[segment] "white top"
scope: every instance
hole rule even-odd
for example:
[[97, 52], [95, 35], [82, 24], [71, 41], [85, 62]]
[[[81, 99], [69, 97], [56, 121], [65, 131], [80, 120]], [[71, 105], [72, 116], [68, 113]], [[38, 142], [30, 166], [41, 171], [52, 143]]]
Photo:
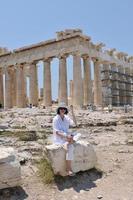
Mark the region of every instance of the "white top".
[[71, 119], [66, 115], [65, 114], [63, 119], [59, 116], [61, 115], [56, 115], [53, 120], [53, 131], [54, 139], [54, 143], [58, 144], [62, 144], [66, 142], [65, 138], [63, 138], [56, 134], [57, 130], [59, 132], [65, 133], [66, 135], [70, 133], [68, 133], [69, 127], [70, 125], [74, 125], [74, 123], [72, 119]]

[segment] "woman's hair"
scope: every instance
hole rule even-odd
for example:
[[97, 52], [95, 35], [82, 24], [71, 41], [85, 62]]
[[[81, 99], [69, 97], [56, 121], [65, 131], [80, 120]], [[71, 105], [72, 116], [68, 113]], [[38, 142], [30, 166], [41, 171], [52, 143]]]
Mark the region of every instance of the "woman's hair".
[[[65, 113], [63, 113], [67, 115], [68, 113], [68, 109], [67, 108], [63, 108], [65, 109]], [[61, 108], [60, 106], [57, 110], [57, 114], [60, 114], [60, 110]]]

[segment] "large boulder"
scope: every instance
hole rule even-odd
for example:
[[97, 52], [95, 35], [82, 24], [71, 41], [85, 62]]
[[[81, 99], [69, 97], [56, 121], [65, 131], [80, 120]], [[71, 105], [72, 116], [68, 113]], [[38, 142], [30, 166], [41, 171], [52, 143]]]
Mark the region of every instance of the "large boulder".
[[8, 148], [0, 147], [0, 189], [12, 187], [19, 186], [20, 184], [21, 176], [20, 169], [20, 165], [18, 161], [16, 159], [15, 153], [13, 149], [14, 148]]
[[[94, 150], [92, 145], [84, 141], [78, 141], [78, 142], [74, 144], [74, 159], [72, 162], [72, 168], [73, 172], [76, 172], [88, 170], [94, 168], [96, 165], [97, 160], [95, 151]], [[54, 172], [54, 174], [59, 174], [63, 176], [66, 176], [66, 163], [65, 161], [66, 153], [65, 149], [61, 146], [60, 145], [52, 144], [53, 145], [48, 145], [47, 144], [45, 154], [46, 152], [47, 157], [50, 162]]]

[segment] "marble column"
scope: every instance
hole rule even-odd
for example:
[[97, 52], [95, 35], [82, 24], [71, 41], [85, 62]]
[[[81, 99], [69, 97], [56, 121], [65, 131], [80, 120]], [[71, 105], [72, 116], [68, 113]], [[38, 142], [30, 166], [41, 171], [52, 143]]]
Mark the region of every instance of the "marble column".
[[78, 107], [82, 107], [83, 105], [83, 82], [82, 78], [81, 63], [81, 58], [80, 54], [76, 53], [73, 56], [73, 81], [74, 87], [73, 91], [74, 89], [73, 94], [73, 105]]
[[111, 87], [112, 83], [111, 78], [110, 65], [108, 64], [103, 64], [102, 67], [101, 74], [102, 88], [103, 98], [102, 102], [103, 100], [103, 105], [105, 106], [112, 105], [112, 92]]
[[44, 100], [43, 98], [44, 106], [48, 107], [52, 105], [52, 100], [51, 85], [51, 72], [50, 63], [51, 59], [45, 59], [44, 62], [44, 84], [43, 88], [44, 88], [43, 94], [44, 92], [43, 96]]
[[69, 84], [70, 92], [70, 97], [69, 95], [70, 99], [70, 105], [74, 104], [73, 103], [73, 80], [70, 80]]
[[12, 105], [13, 107], [16, 106], [16, 69], [14, 66], [14, 70], [13, 68], [11, 76], [12, 78], [12, 86], [11, 90], [12, 96]]
[[83, 85], [84, 91], [84, 105], [87, 105], [92, 103], [92, 91], [91, 76], [91, 69], [90, 58], [87, 56], [83, 56], [83, 59], [84, 73]]
[[1, 68], [0, 71], [0, 106], [2, 106], [3, 108], [4, 104], [4, 97], [3, 84], [3, 73]]
[[101, 66], [99, 62], [98, 61], [94, 61], [94, 105], [97, 106], [102, 106], [102, 90], [101, 75]]
[[66, 60], [66, 56], [63, 56], [59, 58], [59, 90], [58, 95], [59, 93], [58, 97], [59, 99], [59, 103], [64, 102], [67, 106], [68, 104], [68, 100], [67, 85], [67, 69]]
[[12, 85], [11, 68], [10, 70], [10, 68], [6, 68], [5, 71], [5, 98], [4, 107], [5, 109], [12, 108], [12, 93], [11, 95], [12, 87], [11, 89]]
[[29, 100], [30, 104], [35, 105], [33, 106], [37, 106], [38, 104], [38, 80], [37, 71], [37, 67], [36, 63], [32, 63], [31, 65], [30, 63], [30, 72], [29, 76], [30, 80], [29, 85], [30, 90], [29, 88], [30, 92], [29, 90], [30, 95]]
[[[28, 106], [30, 102], [29, 103], [30, 99], [30, 64], [29, 63], [25, 63], [23, 70], [24, 78], [24, 92], [25, 102], [26, 108]], [[28, 87], [27, 89], [28, 83], [28, 79], [29, 81], [29, 89]], [[28, 92], [29, 90], [29, 95], [28, 97]], [[28, 89], [28, 91], [26, 90]]]
[[17, 65], [16, 74], [16, 84], [17, 82], [16, 89], [16, 104], [18, 108], [22, 108], [26, 106], [26, 98], [25, 94], [26, 96], [25, 87], [25, 82], [24, 71], [24, 67], [23, 65], [19, 65], [18, 67]]

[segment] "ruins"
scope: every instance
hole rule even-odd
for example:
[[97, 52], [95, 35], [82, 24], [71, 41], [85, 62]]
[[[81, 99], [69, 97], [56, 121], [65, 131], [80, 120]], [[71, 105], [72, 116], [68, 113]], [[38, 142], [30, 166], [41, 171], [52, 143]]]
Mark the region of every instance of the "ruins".
[[[118, 52], [114, 49], [106, 50], [103, 43], [94, 44], [89, 36], [84, 35], [81, 29], [66, 29], [68, 30], [57, 32], [57, 38], [49, 40], [32, 45], [9, 51], [6, 49], [0, 49], [0, 105], [6, 109], [11, 108], [15, 106], [19, 108], [26, 107], [26, 78], [28, 75], [30, 82], [29, 101], [33, 106], [38, 106], [38, 88], [37, 65], [38, 61], [43, 61], [44, 67], [43, 106], [48, 107], [52, 105], [51, 84], [51, 61], [54, 57], [59, 59], [59, 85], [58, 102], [64, 102], [68, 105], [67, 78], [67, 59], [71, 54], [73, 57], [73, 80], [70, 81], [70, 96], [71, 104], [81, 107], [90, 104], [94, 103], [95, 106], [105, 106], [112, 105], [114, 106], [133, 105], [133, 56], [129, 57], [126, 53]], [[91, 63], [93, 63], [94, 71], [94, 79], [92, 85], [91, 68]], [[82, 69], [81, 58], [83, 62], [83, 78], [82, 75]]]

